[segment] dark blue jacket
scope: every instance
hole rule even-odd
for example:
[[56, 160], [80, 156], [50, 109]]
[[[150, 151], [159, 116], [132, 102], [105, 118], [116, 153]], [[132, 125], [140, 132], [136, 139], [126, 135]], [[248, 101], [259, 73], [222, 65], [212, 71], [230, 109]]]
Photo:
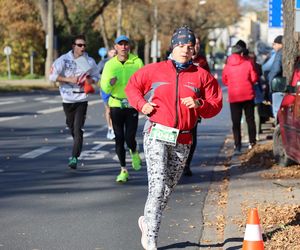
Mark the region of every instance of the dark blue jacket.
[[282, 49], [278, 50], [280, 51], [277, 51], [270, 71], [268, 75], [268, 78], [269, 86], [271, 86], [271, 83], [274, 78], [278, 76], [282, 76]]

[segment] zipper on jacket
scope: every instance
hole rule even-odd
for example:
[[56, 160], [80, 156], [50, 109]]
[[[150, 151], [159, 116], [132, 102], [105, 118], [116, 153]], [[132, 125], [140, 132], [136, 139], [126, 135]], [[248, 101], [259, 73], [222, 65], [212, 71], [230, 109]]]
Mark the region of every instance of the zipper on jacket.
[[175, 121], [174, 128], [176, 128], [178, 124], [178, 83], [179, 73], [176, 69], [176, 89], [175, 104]]

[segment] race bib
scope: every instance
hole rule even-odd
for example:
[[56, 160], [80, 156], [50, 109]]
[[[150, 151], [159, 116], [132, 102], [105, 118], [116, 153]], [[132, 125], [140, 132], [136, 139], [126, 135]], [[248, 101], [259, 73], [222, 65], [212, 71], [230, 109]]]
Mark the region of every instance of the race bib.
[[153, 123], [149, 136], [150, 138], [160, 142], [174, 146], [176, 145], [177, 140], [179, 132], [179, 129], [174, 128], [170, 127], [155, 123]]

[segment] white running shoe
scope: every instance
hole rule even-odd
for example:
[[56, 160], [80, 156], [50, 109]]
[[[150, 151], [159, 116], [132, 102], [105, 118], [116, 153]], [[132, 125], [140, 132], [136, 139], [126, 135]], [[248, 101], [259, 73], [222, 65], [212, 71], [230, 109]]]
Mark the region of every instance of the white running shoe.
[[107, 139], [112, 140], [116, 137], [115, 136], [114, 132], [112, 128], [109, 128], [107, 134]]
[[147, 229], [146, 225], [144, 221], [144, 216], [140, 216], [138, 220], [138, 224], [142, 234], [141, 239], [141, 243], [144, 249], [147, 250], [147, 244], [148, 246], [147, 239]]

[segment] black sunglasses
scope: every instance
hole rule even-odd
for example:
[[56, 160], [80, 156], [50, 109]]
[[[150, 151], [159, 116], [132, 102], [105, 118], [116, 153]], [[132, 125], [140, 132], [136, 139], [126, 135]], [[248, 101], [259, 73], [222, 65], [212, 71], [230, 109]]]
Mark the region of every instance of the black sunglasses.
[[86, 44], [77, 44], [75, 43], [76, 46], [81, 47], [86, 47]]

